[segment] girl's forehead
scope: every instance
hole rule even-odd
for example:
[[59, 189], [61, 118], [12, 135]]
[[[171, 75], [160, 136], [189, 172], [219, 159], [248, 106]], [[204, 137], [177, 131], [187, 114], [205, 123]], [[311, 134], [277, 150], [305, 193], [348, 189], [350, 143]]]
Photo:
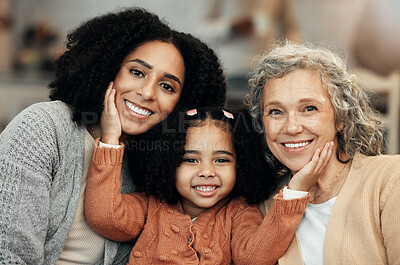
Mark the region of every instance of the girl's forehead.
[[232, 133], [228, 130], [227, 130], [222, 126], [223, 122], [218, 123], [214, 122], [206, 122], [198, 126], [190, 127], [189, 127], [187, 131], [187, 137], [193, 137], [196, 135], [201, 135], [203, 136], [211, 139], [213, 137], [209, 137], [214, 134], [221, 135], [227, 135], [232, 136]]
[[225, 150], [230, 152], [234, 152], [232, 133], [226, 131], [222, 129], [218, 126], [212, 123], [206, 123], [199, 127], [190, 127], [187, 132], [185, 150], [195, 150], [201, 152], [206, 152], [208, 151], [213, 152], [219, 150]]

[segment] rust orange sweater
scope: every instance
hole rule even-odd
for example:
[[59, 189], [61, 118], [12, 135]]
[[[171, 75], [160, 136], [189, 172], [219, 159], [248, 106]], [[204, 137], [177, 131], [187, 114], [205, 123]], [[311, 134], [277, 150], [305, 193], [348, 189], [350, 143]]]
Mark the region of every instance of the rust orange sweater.
[[249, 206], [242, 197], [231, 200], [225, 199], [213, 207], [205, 211], [193, 222], [189, 216], [184, 213], [180, 204], [174, 205], [162, 203], [154, 197], [148, 197], [141, 193], [121, 194], [120, 189], [120, 177], [123, 149], [100, 148], [96, 142], [89, 171], [85, 200], [85, 208], [87, 221], [99, 234], [116, 241], [128, 241], [137, 239], [136, 243], [131, 252], [128, 264], [230, 264], [274, 264], [285, 252], [301, 219], [307, 204], [308, 196], [300, 199], [288, 200], [283, 200], [281, 194], [275, 195], [275, 204], [269, 214], [264, 219], [256, 206]]

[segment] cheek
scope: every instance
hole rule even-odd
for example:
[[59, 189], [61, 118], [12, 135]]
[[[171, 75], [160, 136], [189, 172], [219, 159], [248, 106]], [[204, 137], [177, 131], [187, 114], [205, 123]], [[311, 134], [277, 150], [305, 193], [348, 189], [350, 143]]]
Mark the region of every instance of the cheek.
[[176, 173], [176, 177], [175, 182], [177, 186], [180, 185], [180, 186], [187, 185], [190, 181], [190, 179], [188, 177], [190, 173], [190, 170], [189, 170], [184, 167], [181, 166], [177, 168]]
[[115, 97], [115, 105], [119, 113], [121, 114], [121, 112], [125, 107], [125, 103], [120, 92], [119, 93], [117, 89]]
[[227, 185], [230, 186], [231, 191], [232, 190], [236, 182], [236, 167], [233, 168], [227, 172], [227, 178], [225, 180]]
[[120, 88], [125, 86], [124, 85], [126, 78], [124, 78], [124, 73], [123, 75], [122, 70], [120, 70], [116, 76], [113, 82], [114, 82], [113, 88], [117, 90], [117, 92], [122, 89]]
[[265, 135], [266, 137], [267, 142], [268, 142], [276, 138], [277, 135], [279, 130], [279, 127], [277, 123], [273, 121], [264, 120], [263, 124], [264, 124]]
[[331, 119], [327, 119], [324, 121], [319, 122], [315, 127], [314, 132], [314, 133], [318, 135], [324, 136], [330, 139], [332, 139], [336, 136], [337, 132], [337, 129], [335, 125], [335, 121]]

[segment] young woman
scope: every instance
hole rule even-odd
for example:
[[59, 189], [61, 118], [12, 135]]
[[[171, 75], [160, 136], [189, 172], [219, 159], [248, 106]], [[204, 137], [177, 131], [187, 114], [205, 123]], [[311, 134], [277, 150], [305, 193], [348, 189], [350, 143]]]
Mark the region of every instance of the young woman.
[[[219, 62], [213, 51], [200, 41], [190, 35], [173, 31], [155, 15], [141, 9], [134, 8], [93, 18], [77, 28], [68, 35], [67, 50], [56, 62], [55, 78], [51, 83], [51, 102], [35, 104], [19, 114], [0, 135], [0, 262], [7, 264], [120, 264], [125, 263], [133, 243], [121, 244], [107, 240], [96, 233], [88, 226], [84, 217], [83, 199], [86, 186], [86, 177], [95, 137], [103, 134], [99, 125], [103, 107], [104, 96], [110, 81], [116, 90], [117, 106], [121, 118], [118, 126], [122, 136], [122, 141], [131, 137], [143, 135], [170, 114], [193, 103], [204, 105], [223, 105], [225, 101], [225, 82]], [[124, 166], [122, 192], [135, 191], [135, 185], [128, 173], [128, 167]]]

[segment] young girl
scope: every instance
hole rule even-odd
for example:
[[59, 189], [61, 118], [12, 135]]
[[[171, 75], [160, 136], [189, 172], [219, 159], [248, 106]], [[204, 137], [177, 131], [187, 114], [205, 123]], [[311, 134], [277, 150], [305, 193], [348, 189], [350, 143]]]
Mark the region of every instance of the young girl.
[[[153, 158], [161, 160], [159, 167], [147, 171], [159, 173], [148, 178], [143, 188], [146, 193], [120, 194], [120, 177], [123, 147], [117, 148], [98, 147], [99, 139], [94, 150], [89, 174], [85, 200], [85, 208], [87, 221], [98, 233], [115, 241], [137, 240], [130, 254], [129, 264], [159, 264], [166, 262], [173, 264], [261, 264], [275, 264], [286, 250], [307, 205], [308, 195], [299, 198], [286, 200], [282, 198], [282, 192], [275, 197], [274, 209], [264, 219], [256, 205], [249, 205], [243, 195], [250, 201], [260, 199], [253, 196], [259, 189], [259, 182], [268, 178], [271, 171], [260, 174], [262, 167], [257, 167], [261, 160], [255, 144], [259, 140], [254, 137], [249, 117], [244, 111], [235, 116], [223, 109], [201, 110], [194, 109], [187, 112], [183, 120], [175, 117], [180, 126], [171, 126], [180, 129], [176, 132], [172, 130], [165, 132], [166, 143], [162, 143], [158, 155]], [[291, 189], [307, 190], [325, 166], [325, 162], [332, 153], [332, 145], [328, 142], [322, 152], [316, 152], [309, 166], [294, 176]], [[265, 186], [261, 188], [267, 191], [270, 187]], [[166, 163], [166, 159], [175, 162]], [[170, 122], [174, 117], [166, 119]]]

